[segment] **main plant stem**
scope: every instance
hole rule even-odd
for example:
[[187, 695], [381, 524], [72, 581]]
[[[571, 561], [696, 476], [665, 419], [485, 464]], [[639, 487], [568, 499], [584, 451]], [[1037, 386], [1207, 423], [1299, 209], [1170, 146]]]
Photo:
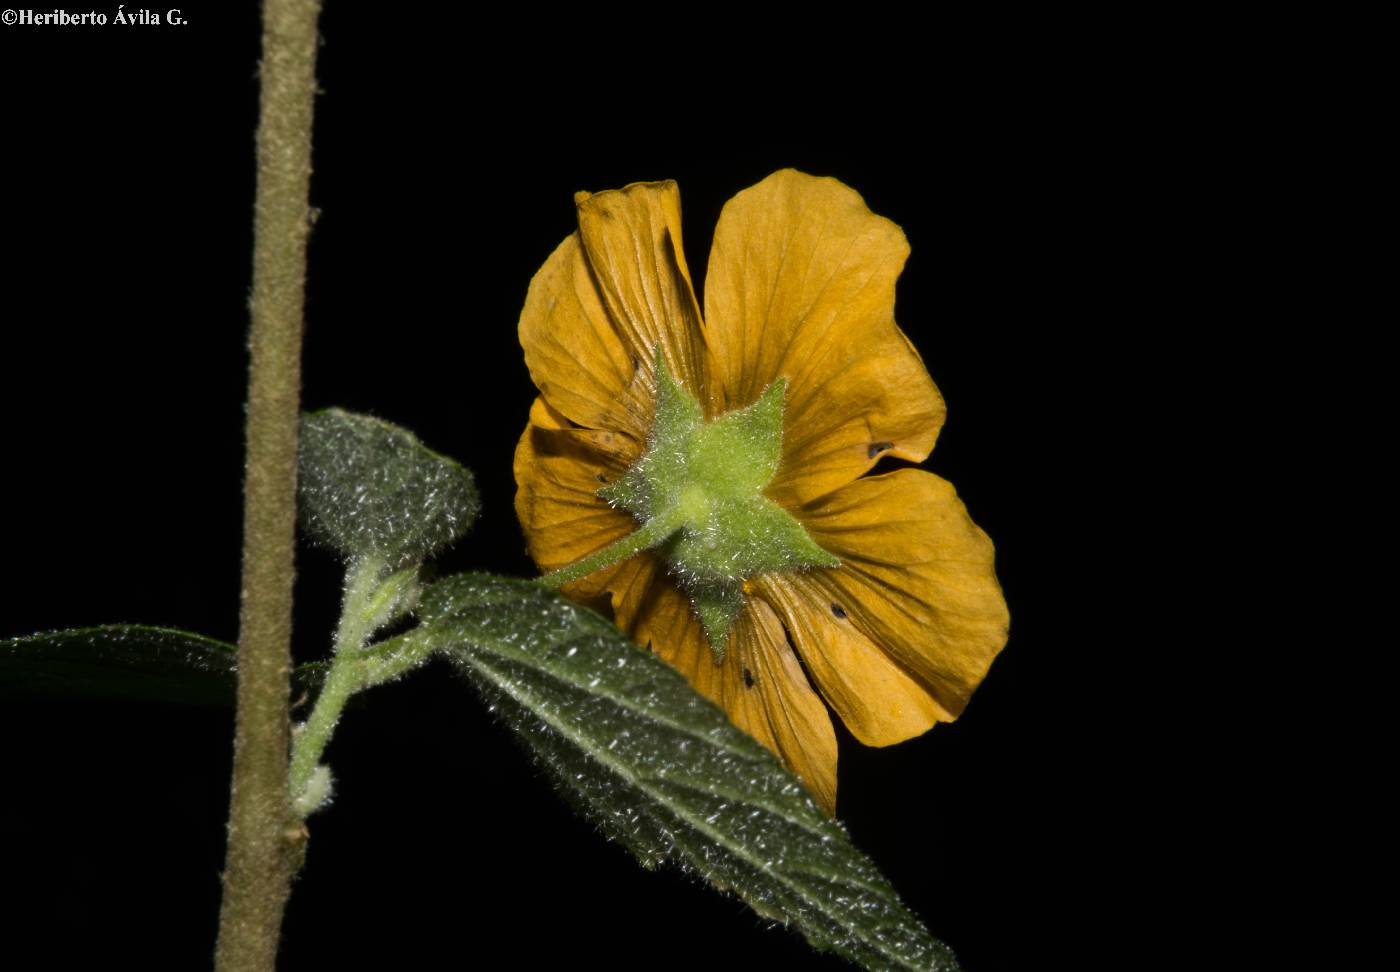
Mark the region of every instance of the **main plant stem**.
[[306, 831], [293, 812], [288, 793], [289, 683], [300, 364], [309, 212], [308, 200], [318, 0], [265, 0], [255, 228], [242, 584], [238, 665], [238, 704], [224, 890], [216, 958], [217, 972], [269, 972], [273, 970], [289, 886], [304, 853]]

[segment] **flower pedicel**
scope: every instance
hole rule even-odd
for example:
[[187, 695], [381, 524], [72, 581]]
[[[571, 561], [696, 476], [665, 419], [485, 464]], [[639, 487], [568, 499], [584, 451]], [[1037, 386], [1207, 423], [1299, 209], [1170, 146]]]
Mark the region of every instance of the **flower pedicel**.
[[882, 455], [918, 462], [928, 456], [944, 417], [944, 405], [920, 358], [893, 320], [894, 286], [909, 250], [901, 229], [869, 211], [857, 193], [838, 182], [784, 169], [735, 197], [723, 209], [710, 255], [702, 317], [681, 246], [679, 193], [674, 182], [634, 184], [621, 190], [576, 196], [580, 229], [560, 244], [531, 282], [519, 329], [528, 367], [539, 393], [516, 453], [517, 509], [533, 558], [565, 594], [608, 612], [633, 639], [662, 656], [796, 773], [830, 813], [836, 804], [836, 740], [822, 696], [863, 743], [880, 746], [905, 740], [958, 715], [1006, 639], [1008, 614], [993, 568], [993, 549], [946, 481], [918, 469], [865, 476]]

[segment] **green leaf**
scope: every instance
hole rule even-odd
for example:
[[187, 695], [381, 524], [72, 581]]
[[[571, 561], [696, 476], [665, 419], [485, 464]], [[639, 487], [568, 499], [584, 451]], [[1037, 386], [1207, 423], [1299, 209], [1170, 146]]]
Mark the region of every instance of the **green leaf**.
[[453, 461], [426, 448], [407, 430], [371, 417], [330, 408], [302, 417], [299, 462], [300, 507], [304, 524], [312, 535], [348, 557], [372, 555], [383, 558], [392, 569], [423, 559], [462, 536], [479, 513], [479, 499], [471, 472]]
[[955, 959], [901, 902], [871, 861], [852, 846], [845, 831], [818, 808], [799, 781], [660, 659], [630, 643], [611, 623], [534, 583], [485, 575], [461, 575], [432, 585], [419, 608], [425, 625], [416, 635], [432, 639], [477, 686], [577, 805], [649, 868], [667, 860], [742, 898], [762, 916], [796, 927], [815, 948], [828, 949], [869, 968], [954, 970]]
[[[24, 637], [0, 640], [0, 696], [64, 695], [231, 706], [236, 696], [236, 646], [187, 631], [144, 625], [112, 625], [41, 633]], [[292, 673], [293, 693], [309, 692], [320, 686], [328, 666], [324, 661], [299, 665]]]
[[63, 694], [211, 704], [231, 704], [235, 694], [236, 647], [192, 632], [150, 626], [114, 625], [109, 626], [49, 632], [0, 641], [0, 692], [7, 694]]

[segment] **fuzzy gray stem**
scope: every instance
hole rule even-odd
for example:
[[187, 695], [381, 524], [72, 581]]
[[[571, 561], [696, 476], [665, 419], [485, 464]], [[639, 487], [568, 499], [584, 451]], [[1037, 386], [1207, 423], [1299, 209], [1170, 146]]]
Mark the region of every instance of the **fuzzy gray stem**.
[[308, 194], [319, 0], [265, 0], [253, 269], [243, 559], [238, 667], [238, 704], [224, 890], [215, 962], [218, 972], [272, 972], [291, 881], [304, 854], [306, 831], [292, 810], [288, 794], [290, 641], [294, 555], [296, 461], [307, 237], [309, 229]]

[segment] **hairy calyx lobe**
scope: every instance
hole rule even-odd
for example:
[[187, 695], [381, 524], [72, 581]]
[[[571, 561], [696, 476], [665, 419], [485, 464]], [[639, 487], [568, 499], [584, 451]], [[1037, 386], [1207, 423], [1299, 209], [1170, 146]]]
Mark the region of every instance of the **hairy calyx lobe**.
[[836, 567], [840, 561], [817, 545], [793, 516], [762, 494], [780, 464], [785, 380], [774, 381], [753, 404], [706, 423], [699, 403], [670, 375], [660, 354], [657, 358], [657, 407], [647, 451], [618, 482], [599, 490], [599, 496], [635, 517], [645, 530], [666, 535], [657, 548], [693, 605], [718, 661], [723, 657], [730, 628], [743, 605], [743, 581], [760, 574], [813, 567]]

